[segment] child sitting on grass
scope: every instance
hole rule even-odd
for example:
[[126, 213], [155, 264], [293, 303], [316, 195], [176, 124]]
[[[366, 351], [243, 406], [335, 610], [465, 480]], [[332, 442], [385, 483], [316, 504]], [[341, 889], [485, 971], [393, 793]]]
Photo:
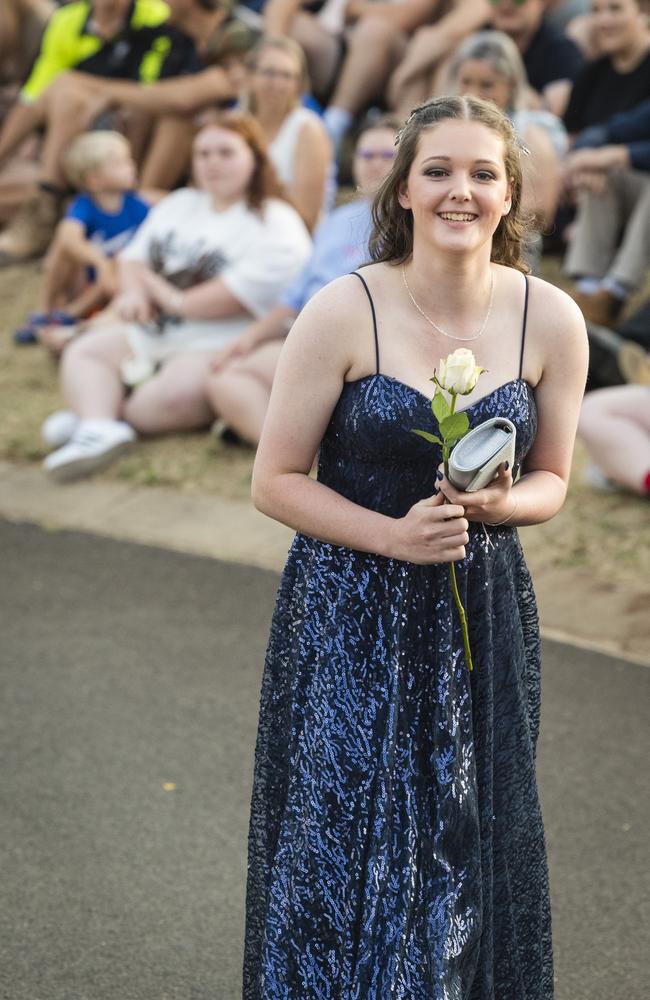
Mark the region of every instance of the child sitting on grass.
[[115, 293], [115, 254], [127, 244], [148, 213], [150, 203], [135, 192], [136, 170], [128, 141], [120, 133], [111, 131], [93, 131], [77, 136], [66, 152], [63, 165], [68, 182], [81, 193], [73, 200], [63, 220], [59, 224], [44, 264], [44, 280], [39, 311], [30, 315], [25, 325], [15, 332], [14, 339], [19, 344], [41, 342], [58, 354], [77, 330], [79, 322], [107, 304]]

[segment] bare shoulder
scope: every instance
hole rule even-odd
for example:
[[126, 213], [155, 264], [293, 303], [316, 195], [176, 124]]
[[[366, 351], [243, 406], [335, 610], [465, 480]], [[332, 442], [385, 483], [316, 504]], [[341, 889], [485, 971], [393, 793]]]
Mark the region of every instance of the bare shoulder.
[[582, 340], [586, 340], [586, 329], [582, 312], [572, 298], [560, 288], [538, 277], [529, 276], [529, 328], [548, 341], [558, 338]]
[[587, 369], [589, 349], [585, 322], [581, 311], [572, 298], [561, 289], [542, 279], [529, 276], [529, 310], [527, 327], [529, 334], [527, 341], [531, 345], [532, 362], [538, 373], [539, 381], [545, 384], [552, 378], [575, 380], [582, 392]]
[[313, 296], [300, 313], [292, 327], [289, 337], [292, 342], [303, 344], [307, 350], [309, 345], [320, 354], [336, 355], [346, 371], [357, 361], [359, 352], [365, 350], [365, 340], [372, 337], [372, 320], [369, 302], [361, 282], [355, 274], [348, 274], [329, 283]]
[[315, 114], [305, 115], [298, 132], [298, 145], [301, 150], [309, 148], [315, 144], [318, 149], [330, 150], [330, 141], [326, 130], [320, 118]]
[[342, 321], [353, 327], [355, 319], [358, 323], [358, 316], [365, 300], [367, 308], [368, 299], [361, 282], [354, 272], [335, 279], [319, 290], [309, 301], [300, 314], [300, 318], [307, 315], [313, 318], [335, 315]]

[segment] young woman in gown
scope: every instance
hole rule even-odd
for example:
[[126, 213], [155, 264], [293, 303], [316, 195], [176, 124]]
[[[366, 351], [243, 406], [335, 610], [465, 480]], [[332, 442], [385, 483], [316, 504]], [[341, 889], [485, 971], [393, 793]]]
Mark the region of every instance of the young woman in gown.
[[[266, 513], [298, 530], [280, 587], [263, 680], [250, 827], [244, 998], [251, 1000], [551, 1000], [553, 981], [547, 866], [534, 766], [540, 704], [539, 634], [534, 596], [515, 527], [551, 519], [563, 504], [587, 366], [587, 340], [580, 312], [563, 291], [522, 273], [521, 167], [516, 137], [507, 118], [487, 101], [459, 97], [434, 99], [414, 111], [401, 133], [394, 168], [377, 196], [371, 266], [332, 282], [309, 302], [289, 334], [279, 365], [254, 472], [254, 501]], [[497, 414], [509, 417], [518, 428], [515, 469], [502, 468], [490, 486], [472, 494], [457, 492], [439, 471], [441, 453], [410, 431], [434, 426], [431, 376], [441, 357], [468, 343], [486, 372], [471, 395], [462, 399], [472, 427]], [[454, 560], [469, 624], [475, 670], [469, 674], [449, 582], [449, 561]], [[318, 451], [318, 481], [308, 475]]]

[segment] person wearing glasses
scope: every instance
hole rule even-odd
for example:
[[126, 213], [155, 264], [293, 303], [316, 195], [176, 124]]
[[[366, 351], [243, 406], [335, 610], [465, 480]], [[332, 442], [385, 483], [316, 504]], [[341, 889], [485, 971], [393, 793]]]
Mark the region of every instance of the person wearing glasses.
[[309, 89], [305, 55], [299, 44], [291, 39], [282, 37], [267, 37], [262, 40], [251, 53], [249, 84], [243, 100], [244, 107], [260, 122], [269, 146], [269, 156], [294, 205], [310, 230], [314, 229], [322, 214], [334, 202], [335, 188], [331, 145], [322, 121], [316, 113], [302, 105], [301, 98]]
[[304, 269], [282, 296], [277, 305], [261, 319], [248, 326], [235, 341], [214, 357], [206, 394], [217, 417], [215, 432], [227, 439], [237, 437], [255, 446], [259, 441], [270, 395], [274, 374], [287, 331], [308, 301], [329, 282], [355, 269], [369, 259], [368, 240], [372, 226], [371, 199], [392, 166], [396, 154], [395, 137], [399, 127], [398, 119], [383, 115], [363, 126], [358, 136], [353, 161], [353, 175], [358, 197], [334, 210], [321, 224], [315, 234], [313, 252]]
[[584, 64], [584, 59], [577, 45], [545, 17], [546, 0], [470, 0], [471, 12], [480, 14], [479, 23], [472, 23], [467, 14], [461, 19], [464, 9], [462, 0], [458, 0], [453, 12], [458, 23], [450, 24], [443, 36], [438, 37], [442, 26], [427, 26], [416, 33], [402, 62], [393, 75], [388, 90], [391, 106], [405, 113], [409, 107], [435, 93], [443, 93], [446, 70], [446, 56], [474, 30], [491, 27], [511, 36], [522, 57], [531, 89], [529, 103], [544, 106], [557, 115], [562, 115], [567, 103], [573, 81]]

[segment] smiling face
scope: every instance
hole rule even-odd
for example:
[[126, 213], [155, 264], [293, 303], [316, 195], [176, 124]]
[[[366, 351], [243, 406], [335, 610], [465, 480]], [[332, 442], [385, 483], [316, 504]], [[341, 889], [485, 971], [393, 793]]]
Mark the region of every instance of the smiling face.
[[471, 253], [491, 245], [492, 237], [502, 218], [511, 209], [510, 185], [506, 175], [503, 140], [496, 132], [479, 122], [460, 119], [448, 119], [422, 131], [406, 183], [400, 189], [399, 204], [412, 212], [414, 251], [419, 246], [445, 253]]
[[202, 129], [195, 139], [193, 151], [193, 173], [196, 184], [199, 188], [212, 194], [216, 206], [222, 208], [245, 198], [255, 167], [254, 153], [242, 136], [228, 129], [215, 125], [209, 125]]
[[644, 35], [644, 21], [642, 12], [637, 0], [593, 0], [592, 4], [594, 32], [600, 51], [605, 55], [614, 55], [634, 49], [637, 38]]

